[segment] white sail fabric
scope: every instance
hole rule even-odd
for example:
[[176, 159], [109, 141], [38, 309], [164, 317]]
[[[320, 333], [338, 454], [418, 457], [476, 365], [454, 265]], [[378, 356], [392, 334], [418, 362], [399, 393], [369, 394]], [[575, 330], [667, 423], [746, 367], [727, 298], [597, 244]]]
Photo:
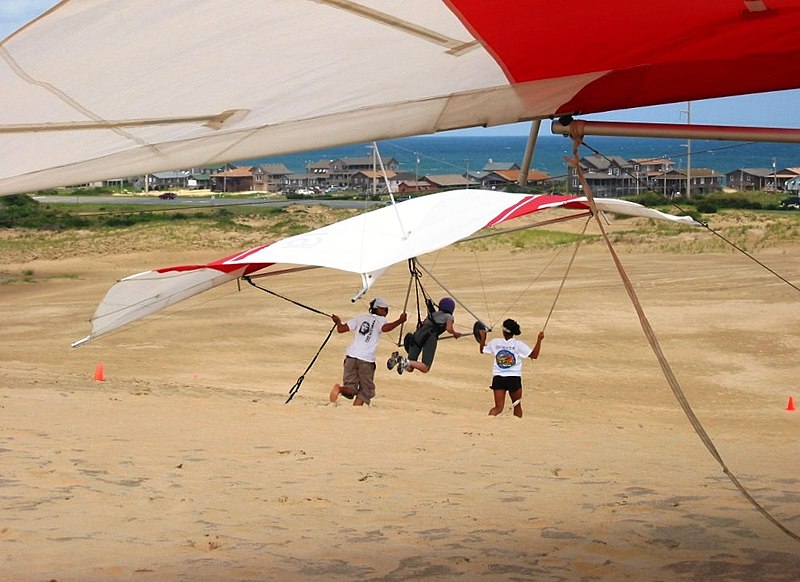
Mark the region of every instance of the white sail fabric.
[[[88, 336], [74, 343], [74, 347], [210, 288], [279, 263], [332, 268], [361, 275], [362, 287], [357, 294], [363, 294], [391, 265], [446, 247], [480, 230], [538, 211], [561, 208], [585, 212], [589, 206], [586, 198], [566, 195], [528, 195], [479, 190], [455, 190], [423, 196], [369, 212], [264, 246], [260, 246], [205, 265], [190, 265], [149, 271], [124, 278], [109, 290], [92, 318], [92, 331]], [[691, 217], [672, 216], [631, 202], [613, 199], [594, 199], [599, 211], [698, 225]]]
[[553, 2], [549, 0], [289, 0], [66, 0], [0, 42], [0, 195], [222, 163], [473, 126], [490, 126], [575, 113], [587, 113], [799, 87], [800, 77], [791, 73], [800, 58], [800, 15], [795, 0], [733, 1], [651, 0], [645, 4], [622, 0]]
[[111, 331], [207, 290], [240, 277], [246, 271], [246, 266], [227, 272], [204, 266], [199, 266], [190, 270], [170, 270], [148, 271], [126, 277], [110, 288], [96, 310], [91, 320], [92, 324], [91, 334], [72, 343], [72, 347], [76, 347], [98, 336]]
[[[483, 227], [497, 224], [515, 216], [549, 208], [568, 206], [589, 209], [585, 197], [567, 196], [539, 196], [471, 189], [449, 191], [411, 199], [395, 205], [385, 207], [273, 243], [241, 258], [229, 259], [226, 264], [258, 263], [287, 263], [322, 266], [350, 272], [368, 274], [396, 263], [437, 250], [471, 235]], [[597, 210], [694, 224], [692, 217], [675, 217], [628, 201], [596, 198]]]

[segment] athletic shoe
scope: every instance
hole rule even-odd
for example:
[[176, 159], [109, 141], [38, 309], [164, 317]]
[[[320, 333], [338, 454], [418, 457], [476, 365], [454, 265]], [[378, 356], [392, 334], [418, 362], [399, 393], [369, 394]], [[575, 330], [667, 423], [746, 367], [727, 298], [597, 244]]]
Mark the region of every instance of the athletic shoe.
[[397, 367], [397, 374], [402, 375], [405, 370], [406, 366], [408, 362], [408, 359], [402, 356], [398, 356]]
[[388, 369], [392, 370], [396, 364], [397, 364], [400, 357], [399, 353], [400, 352], [394, 351], [388, 359], [386, 364]]

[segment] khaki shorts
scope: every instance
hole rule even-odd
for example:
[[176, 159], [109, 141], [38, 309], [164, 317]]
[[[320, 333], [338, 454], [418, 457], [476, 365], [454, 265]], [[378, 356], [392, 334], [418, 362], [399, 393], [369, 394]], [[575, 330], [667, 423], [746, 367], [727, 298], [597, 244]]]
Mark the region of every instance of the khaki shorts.
[[369, 362], [346, 356], [344, 362], [343, 385], [356, 391], [356, 396], [369, 405], [376, 392], [374, 380], [376, 365], [374, 362]]

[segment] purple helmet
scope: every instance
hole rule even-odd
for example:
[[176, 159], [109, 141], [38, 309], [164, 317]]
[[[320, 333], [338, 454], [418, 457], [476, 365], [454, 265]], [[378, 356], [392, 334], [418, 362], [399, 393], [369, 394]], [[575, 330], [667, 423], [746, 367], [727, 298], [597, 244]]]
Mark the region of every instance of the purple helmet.
[[455, 307], [455, 303], [453, 299], [448, 297], [445, 297], [440, 300], [439, 305], [439, 309], [448, 313], [453, 314]]

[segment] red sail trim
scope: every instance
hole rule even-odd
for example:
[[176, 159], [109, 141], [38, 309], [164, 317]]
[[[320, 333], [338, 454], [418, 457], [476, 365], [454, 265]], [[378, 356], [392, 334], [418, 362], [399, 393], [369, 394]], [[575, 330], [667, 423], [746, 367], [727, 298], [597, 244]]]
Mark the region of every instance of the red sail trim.
[[209, 268], [225, 273], [231, 273], [244, 267], [243, 275], [247, 275], [273, 265], [275, 263], [246, 263], [224, 264], [234, 259], [243, 259], [264, 248], [270, 245], [263, 245], [233, 254], [206, 264], [198, 265], [186, 265], [167, 267], [154, 270], [158, 273], [177, 272], [185, 272], [198, 269]]
[[526, 198], [518, 203], [502, 212], [487, 223], [486, 227], [496, 226], [497, 224], [548, 208], [558, 207], [562, 207], [574, 209], [585, 209], [589, 207], [584, 201], [578, 201], [578, 197], [566, 195], [533, 195]]

